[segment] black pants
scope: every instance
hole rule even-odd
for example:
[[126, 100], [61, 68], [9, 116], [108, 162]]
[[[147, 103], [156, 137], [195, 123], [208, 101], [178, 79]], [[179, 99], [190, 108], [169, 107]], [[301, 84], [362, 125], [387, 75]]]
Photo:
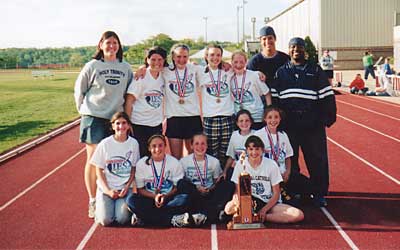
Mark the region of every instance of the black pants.
[[219, 212], [223, 210], [227, 202], [231, 200], [235, 189], [235, 184], [232, 182], [223, 180], [216, 184], [215, 189], [211, 191], [206, 195], [201, 194], [197, 189], [195, 185], [188, 180], [184, 180], [181, 184], [182, 184], [181, 189], [178, 191], [189, 195], [189, 212], [193, 214], [196, 213], [204, 213], [207, 217], [207, 222], [212, 223], [217, 223], [218, 219]]
[[[301, 148], [308, 171], [310, 175], [310, 183], [311, 193], [315, 195], [325, 196], [328, 192], [329, 182], [329, 173], [327, 149], [327, 143], [325, 127], [321, 126], [308, 130], [290, 129], [286, 130], [293, 149], [294, 154], [292, 158], [292, 162], [291, 175], [298, 175], [300, 170], [298, 161], [299, 153], [299, 149]], [[289, 182], [290, 184], [291, 178], [290, 177]]]
[[138, 141], [139, 145], [140, 155], [141, 159], [144, 156], [149, 156], [148, 147], [147, 142], [150, 137], [155, 134], [161, 134], [162, 132], [162, 126], [161, 124], [155, 127], [133, 124], [134, 138]]

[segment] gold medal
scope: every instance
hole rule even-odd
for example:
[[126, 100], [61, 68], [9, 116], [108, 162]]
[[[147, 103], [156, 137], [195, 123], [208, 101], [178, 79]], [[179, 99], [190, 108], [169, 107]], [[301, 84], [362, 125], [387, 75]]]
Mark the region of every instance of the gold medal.
[[179, 100], [179, 104], [184, 104], [184, 102], [185, 102], [183, 98], [182, 98], [180, 99]]
[[218, 97], [216, 100], [217, 103], [220, 103], [221, 101], [220, 97], [219, 99]]

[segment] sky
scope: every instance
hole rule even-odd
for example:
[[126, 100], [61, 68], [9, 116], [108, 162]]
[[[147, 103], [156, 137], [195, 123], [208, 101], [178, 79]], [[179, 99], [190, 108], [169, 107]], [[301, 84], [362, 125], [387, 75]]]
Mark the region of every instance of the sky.
[[[98, 42], [102, 33], [107, 30], [113, 30], [118, 34], [123, 45], [133, 45], [160, 33], [168, 34], [172, 39], [178, 40], [185, 38], [197, 39], [205, 36], [207, 29], [207, 40], [230, 41], [237, 42], [237, 6], [244, 6], [245, 14], [245, 30], [247, 35], [251, 35], [252, 31], [251, 17], [256, 17], [256, 36], [258, 31], [264, 24], [264, 17], [273, 17], [299, 0], [161, 0], [11, 0], [5, 0], [2, 4], [2, 13], [0, 17], [0, 25], [2, 33], [0, 40], [0, 48], [30, 48], [95, 46]], [[243, 23], [243, 9], [239, 8], [239, 17], [240, 37], [242, 37]], [[207, 16], [207, 21], [203, 18]]]

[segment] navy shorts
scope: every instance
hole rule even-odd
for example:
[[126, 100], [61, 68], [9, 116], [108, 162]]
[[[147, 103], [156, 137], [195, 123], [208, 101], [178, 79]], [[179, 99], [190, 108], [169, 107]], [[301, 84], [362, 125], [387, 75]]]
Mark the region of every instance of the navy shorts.
[[193, 135], [203, 132], [203, 128], [202, 123], [200, 116], [191, 116], [187, 117], [172, 117], [167, 119], [167, 124], [166, 135], [168, 138], [185, 139], [189, 139], [193, 137]]
[[86, 115], [82, 115], [80, 125], [80, 142], [88, 144], [97, 144], [103, 139], [111, 135], [111, 125], [109, 120], [107, 119], [90, 116]]

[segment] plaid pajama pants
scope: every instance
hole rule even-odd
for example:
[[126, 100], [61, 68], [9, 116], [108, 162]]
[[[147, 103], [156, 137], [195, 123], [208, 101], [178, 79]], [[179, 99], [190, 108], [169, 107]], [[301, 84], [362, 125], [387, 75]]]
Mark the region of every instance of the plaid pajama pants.
[[[222, 162], [225, 157], [231, 135], [232, 135], [234, 123], [232, 116], [218, 116], [214, 117], [204, 117], [203, 122], [204, 128], [204, 132], [208, 138], [208, 154], [214, 156]], [[220, 166], [223, 168], [225, 166]]]

